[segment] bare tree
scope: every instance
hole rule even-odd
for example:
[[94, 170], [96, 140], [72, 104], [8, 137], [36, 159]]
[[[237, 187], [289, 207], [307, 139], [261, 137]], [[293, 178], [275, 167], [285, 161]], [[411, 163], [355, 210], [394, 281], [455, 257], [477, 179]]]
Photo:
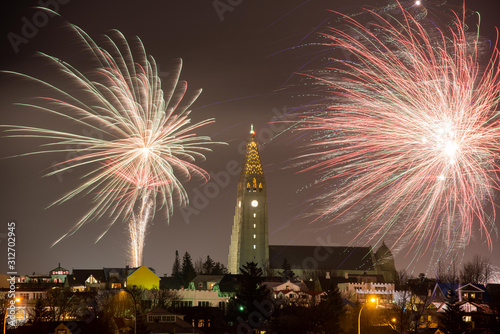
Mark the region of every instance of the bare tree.
[[277, 273], [276, 272], [273, 268], [270, 267], [270, 263], [267, 259], [263, 265], [263, 273], [265, 277], [275, 277]]
[[464, 263], [461, 271], [460, 272], [460, 278], [462, 283], [487, 284], [490, 278], [492, 271], [492, 266], [489, 258], [479, 255], [475, 255], [472, 260]]
[[194, 266], [194, 268], [197, 275], [201, 275], [204, 274], [203, 261], [204, 260], [200, 257], [195, 261]]
[[[405, 333], [410, 327], [410, 318], [412, 309], [408, 307], [412, 297], [412, 293], [410, 289], [409, 282], [410, 277], [408, 275], [404, 270], [401, 270], [396, 277], [395, 286], [396, 290], [393, 296], [394, 303], [392, 304], [390, 308], [386, 309], [384, 313], [384, 319], [386, 324], [389, 325], [401, 333]], [[397, 321], [393, 321], [394, 318]]]
[[44, 302], [48, 309], [49, 319], [53, 321], [62, 321], [68, 318], [73, 318], [78, 317], [81, 306], [80, 298], [73, 292], [68, 288], [55, 287], [47, 290]]
[[152, 308], [159, 307], [166, 309], [170, 309], [174, 307], [176, 303], [182, 300], [182, 297], [176, 291], [161, 289], [153, 289], [149, 291], [151, 296], [152, 304]]
[[438, 282], [445, 283], [458, 283], [459, 277], [459, 272], [456, 265], [455, 260], [453, 260], [450, 262], [443, 263], [441, 260], [438, 263], [438, 265], [436, 275], [436, 279]]

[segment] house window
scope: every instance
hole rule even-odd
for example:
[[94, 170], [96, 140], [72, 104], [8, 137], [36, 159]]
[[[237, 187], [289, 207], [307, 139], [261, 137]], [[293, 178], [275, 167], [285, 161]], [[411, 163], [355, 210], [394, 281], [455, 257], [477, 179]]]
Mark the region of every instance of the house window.
[[58, 329], [57, 332], [57, 334], [67, 334], [67, 331], [64, 329]]
[[16, 310], [16, 319], [24, 319], [25, 317], [25, 315], [24, 310], [20, 309], [22, 310]]
[[182, 301], [179, 303], [181, 307], [192, 307], [192, 301]]
[[159, 315], [149, 315], [148, 323], [149, 322], [160, 322], [161, 320], [161, 316]]
[[463, 316], [463, 321], [466, 322], [471, 322], [472, 320], [471, 316]]
[[211, 304], [207, 301], [199, 301], [198, 304], [198, 306], [205, 307], [211, 306], [209, 305]]
[[111, 286], [112, 289], [117, 289], [121, 288], [121, 283], [112, 283]]

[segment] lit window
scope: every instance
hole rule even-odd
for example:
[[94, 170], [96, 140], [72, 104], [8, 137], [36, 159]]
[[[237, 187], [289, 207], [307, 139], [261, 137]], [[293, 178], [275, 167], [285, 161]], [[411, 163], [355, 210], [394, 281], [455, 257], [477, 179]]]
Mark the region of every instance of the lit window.
[[256, 234], [254, 234], [253, 236], [254, 240], [256, 238]]
[[256, 245], [253, 245], [253, 249], [256, 249]]
[[241, 207], [241, 201], [239, 201], [238, 206], [239, 207]]
[[472, 318], [471, 320], [471, 316], [464, 316], [463, 319], [464, 322], [471, 322]]
[[253, 227], [256, 228], [256, 224], [253, 224]]
[[253, 217], [256, 218], [256, 213], [253, 213]]
[[258, 201], [254, 200], [251, 202], [252, 207], [257, 207], [258, 205]]

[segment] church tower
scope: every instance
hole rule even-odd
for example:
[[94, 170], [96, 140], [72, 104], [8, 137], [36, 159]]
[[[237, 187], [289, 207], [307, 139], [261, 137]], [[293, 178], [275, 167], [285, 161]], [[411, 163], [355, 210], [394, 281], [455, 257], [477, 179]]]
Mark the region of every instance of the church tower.
[[228, 271], [232, 274], [236, 274], [240, 273], [239, 268], [249, 262], [256, 262], [261, 268], [268, 263], [269, 257], [268, 234], [267, 197], [265, 180], [254, 131], [252, 126], [246, 147], [246, 151], [238, 184], [236, 205], [228, 258]]

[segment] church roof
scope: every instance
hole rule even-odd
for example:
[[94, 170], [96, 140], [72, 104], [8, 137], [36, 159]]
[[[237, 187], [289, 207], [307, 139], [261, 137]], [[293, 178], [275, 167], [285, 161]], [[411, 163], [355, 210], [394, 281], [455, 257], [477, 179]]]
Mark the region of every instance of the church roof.
[[374, 266], [371, 255], [371, 251], [369, 247], [353, 247], [331, 246], [274, 246], [269, 246], [269, 260], [271, 269], [281, 269], [285, 258], [289, 262], [292, 269], [315, 269], [313, 264], [316, 264], [318, 269], [325, 268], [333, 270], [364, 270], [362, 271], [374, 270]]

